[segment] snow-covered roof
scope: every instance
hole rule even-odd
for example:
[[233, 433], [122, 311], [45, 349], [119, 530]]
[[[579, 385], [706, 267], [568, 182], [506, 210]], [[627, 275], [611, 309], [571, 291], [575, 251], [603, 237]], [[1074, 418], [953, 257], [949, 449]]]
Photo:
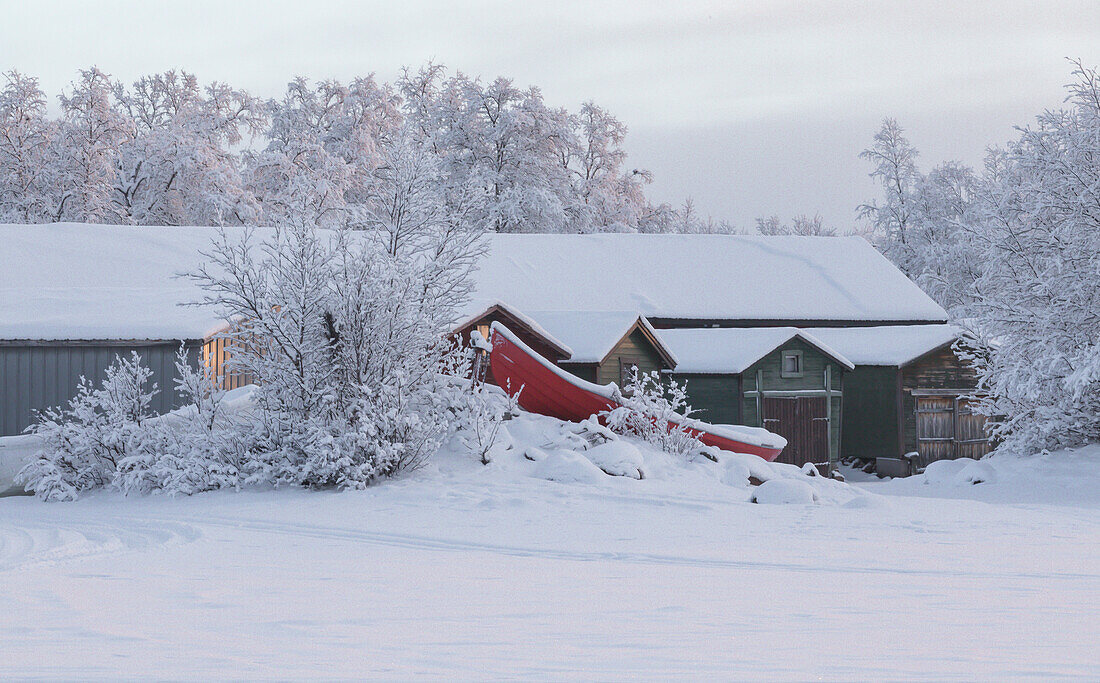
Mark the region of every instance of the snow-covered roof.
[[759, 327], [755, 328], [721, 328], [667, 329], [657, 330], [658, 334], [676, 356], [679, 362], [674, 371], [678, 373], [704, 373], [739, 374], [776, 349], [796, 337], [815, 347], [849, 369], [854, 368], [854, 363], [844, 355], [810, 333], [793, 327]]
[[760, 236], [607, 234], [589, 235], [493, 234], [489, 254], [476, 274], [477, 286], [470, 312], [484, 308], [487, 302], [503, 300], [522, 311], [632, 312], [652, 318], [779, 320], [894, 321], [946, 321], [946, 312], [861, 237], [764, 237]]
[[107, 226], [65, 223], [44, 225], [0, 225], [0, 339], [54, 340], [59, 339], [145, 339], [170, 340], [203, 338], [225, 324], [210, 308], [178, 305], [201, 300], [202, 292], [193, 282], [175, 275], [194, 269], [203, 259], [199, 252], [209, 250], [215, 231], [210, 228]]
[[807, 328], [806, 331], [841, 352], [853, 362], [860, 365], [902, 366], [931, 351], [953, 342], [959, 337], [960, 329], [953, 325], [901, 325], [897, 326], [883, 326], [840, 328]]
[[631, 329], [636, 322], [643, 326], [665, 355], [675, 364], [676, 359], [646, 319], [633, 312], [550, 311], [530, 312], [530, 317], [537, 321], [557, 338], [565, 340], [573, 351], [572, 355], [568, 360], [575, 363], [597, 363], [603, 361], [616, 345]]
[[[563, 311], [706, 319], [831, 320], [944, 320], [945, 312], [861, 238], [765, 237], [706, 235], [491, 235], [488, 256], [480, 263], [474, 299], [461, 313], [471, 316], [500, 300], [533, 318], [536, 311]], [[200, 339], [225, 324], [209, 308], [179, 305], [200, 300], [202, 293], [193, 282], [175, 276], [196, 269], [216, 232], [214, 228], [105, 226], [82, 224], [0, 225], [0, 339]], [[591, 340], [561, 336], [570, 346], [603, 345], [604, 336], [593, 334]]]
[[530, 317], [536, 320], [547, 330], [557, 338], [566, 340], [573, 352], [568, 362], [589, 363], [601, 361], [639, 318], [638, 313], [628, 312], [612, 312], [536, 311], [530, 313]]

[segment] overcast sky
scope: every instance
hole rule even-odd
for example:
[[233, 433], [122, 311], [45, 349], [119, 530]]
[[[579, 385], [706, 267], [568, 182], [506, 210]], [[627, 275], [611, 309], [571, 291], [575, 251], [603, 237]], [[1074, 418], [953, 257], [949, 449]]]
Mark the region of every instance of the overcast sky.
[[0, 0], [0, 71], [14, 68], [39, 77], [51, 97], [71, 82], [79, 68], [94, 64], [124, 81], [171, 68], [183, 68], [206, 80], [222, 80], [264, 96], [278, 95], [292, 74], [343, 79], [369, 72], [393, 80], [402, 65], [418, 65], [430, 59], [475, 76], [511, 76], [521, 85], [539, 85], [550, 103], [573, 108], [591, 98], [629, 125], [630, 164], [654, 171], [653, 198], [677, 203], [690, 194], [701, 211], [748, 227], [756, 216], [821, 213], [827, 222], [845, 228], [854, 221], [854, 207], [876, 193], [857, 154], [867, 145], [883, 116], [897, 117], [921, 153], [924, 167], [951, 158], [978, 165], [986, 145], [1002, 142], [1043, 108], [1060, 106], [1070, 69], [1066, 56], [1100, 67], [1100, 2], [822, 2], [465, 2], [231, 2], [57, 2]]

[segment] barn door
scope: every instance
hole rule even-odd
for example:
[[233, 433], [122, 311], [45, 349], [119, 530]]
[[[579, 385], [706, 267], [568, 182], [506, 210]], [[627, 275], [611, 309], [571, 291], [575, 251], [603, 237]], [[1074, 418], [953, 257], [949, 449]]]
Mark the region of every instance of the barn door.
[[986, 431], [986, 417], [972, 412], [970, 402], [966, 399], [960, 397], [957, 401], [956, 424], [956, 457], [980, 458], [989, 453], [992, 447]]
[[920, 454], [922, 467], [933, 461], [944, 459], [951, 459], [955, 457], [955, 398], [951, 396], [930, 396], [916, 398], [916, 425], [917, 447]]
[[829, 461], [829, 451], [828, 447], [829, 427], [826, 398], [822, 397], [763, 397], [763, 427], [787, 439], [788, 444], [779, 456], [776, 461], [801, 466], [806, 463], [825, 463]]
[[921, 457], [920, 467], [940, 459], [953, 459], [962, 457], [979, 458], [988, 453], [992, 447], [985, 430], [986, 420], [985, 416], [973, 413], [967, 399], [950, 396], [923, 396], [916, 399], [916, 417], [917, 449]]

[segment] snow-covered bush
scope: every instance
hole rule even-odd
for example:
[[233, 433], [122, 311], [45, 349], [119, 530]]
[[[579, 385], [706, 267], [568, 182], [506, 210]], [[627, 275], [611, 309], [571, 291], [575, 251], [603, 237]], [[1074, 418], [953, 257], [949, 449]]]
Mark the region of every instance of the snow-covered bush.
[[144, 427], [151, 416], [150, 401], [157, 388], [147, 386], [152, 372], [141, 363], [140, 356], [134, 351], [130, 358], [116, 357], [99, 388], [83, 377], [67, 408], [50, 408], [38, 415], [38, 421], [28, 430], [42, 439], [43, 445], [38, 457], [21, 470], [17, 479], [34, 490], [39, 497], [48, 500], [74, 500], [84, 491], [114, 484], [120, 464], [151, 447], [150, 432]]
[[380, 182], [393, 190], [376, 196], [371, 211], [361, 214], [369, 229], [363, 232], [327, 231], [300, 224], [276, 229], [272, 237], [257, 246], [249, 235], [239, 242], [223, 234], [208, 255], [211, 261], [193, 276], [209, 292], [206, 301], [238, 324], [224, 333], [234, 350], [229, 369], [256, 378], [255, 402], [260, 415], [252, 435], [261, 471], [274, 483], [321, 487], [362, 487], [379, 478], [419, 466], [442, 443], [452, 418], [448, 397], [451, 375], [462, 366], [465, 352], [446, 336], [457, 307], [469, 296], [471, 272], [483, 248], [480, 231], [466, 223], [464, 214], [452, 211], [437, 186], [423, 180], [437, 172], [426, 148], [405, 144], [385, 160], [395, 170], [381, 174]]
[[[207, 254], [208, 260], [192, 277], [206, 290], [205, 304], [215, 307], [232, 325], [221, 334], [231, 352], [224, 370], [254, 379], [253, 414], [237, 422], [223, 412], [219, 378], [190, 368], [182, 354], [176, 366], [188, 410], [145, 425], [149, 396], [127, 418], [116, 406], [129, 396], [121, 380], [133, 374], [132, 384], [149, 376], [136, 357], [114, 370], [102, 391], [85, 387], [69, 412], [51, 412], [40, 428], [61, 456], [49, 458], [26, 479], [35, 488], [53, 492], [53, 478], [71, 487], [51, 497], [71, 498], [86, 488], [111, 485], [124, 491], [185, 493], [255, 484], [361, 488], [377, 479], [420, 466], [450, 432], [453, 376], [468, 369], [467, 351], [448, 338], [449, 325], [471, 291], [471, 272], [483, 248], [480, 231], [438, 195], [441, 190], [418, 175], [434, 173], [434, 161], [386, 157], [386, 162], [401, 168], [379, 182], [393, 185], [364, 216], [371, 229], [360, 232], [326, 230], [299, 223], [277, 228], [260, 244], [249, 231], [235, 238], [222, 231]], [[475, 437], [491, 447], [494, 418], [481, 413], [475, 421]], [[411, 144], [393, 152], [397, 155], [428, 155], [425, 148]], [[119, 442], [118, 447], [97, 444], [97, 431]], [[75, 457], [67, 445], [70, 430], [78, 435]], [[77, 474], [53, 474], [63, 464]]]
[[482, 464], [489, 464], [492, 460], [492, 452], [498, 441], [501, 429], [505, 421], [518, 412], [519, 392], [511, 396], [499, 388], [473, 379], [468, 383], [464, 383], [457, 388], [451, 388], [455, 395], [453, 411], [455, 416], [454, 428], [465, 447], [478, 458]]
[[204, 365], [196, 369], [191, 363], [182, 344], [175, 359], [176, 391], [183, 400], [183, 407], [169, 415], [145, 421], [141, 426], [144, 448], [137, 449], [118, 462], [118, 474], [113, 486], [125, 493], [147, 493], [155, 491], [188, 495], [204, 491], [241, 486], [249, 476], [250, 453], [247, 423], [239, 419], [227, 409], [221, 379], [212, 368]]
[[630, 434], [657, 445], [667, 452], [684, 455], [699, 450], [702, 445], [693, 431], [684, 424], [694, 412], [687, 402], [686, 386], [673, 380], [662, 382], [658, 373], [641, 373], [635, 366], [623, 390], [616, 398], [620, 406], [600, 414], [606, 418], [608, 427], [621, 434]]

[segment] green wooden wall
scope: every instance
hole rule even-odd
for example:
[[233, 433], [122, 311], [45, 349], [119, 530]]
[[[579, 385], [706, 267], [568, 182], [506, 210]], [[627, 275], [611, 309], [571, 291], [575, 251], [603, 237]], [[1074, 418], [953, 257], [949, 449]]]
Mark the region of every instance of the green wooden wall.
[[582, 379], [589, 382], [597, 382], [597, 365], [594, 363], [565, 363], [563, 362], [558, 364], [561, 368]]
[[842, 427], [841, 457], [873, 458], [878, 457], [899, 457], [899, 449], [897, 393], [897, 381], [898, 371], [896, 367], [871, 366], [859, 366], [845, 374], [843, 386], [844, 408]]
[[688, 374], [674, 373], [669, 376], [679, 382], [685, 382], [690, 405], [697, 411], [692, 417], [714, 424], [743, 424], [740, 409], [741, 405], [740, 376], [729, 374]]
[[[743, 373], [743, 392], [757, 391], [757, 373], [761, 373], [764, 391], [804, 391], [825, 389], [825, 367], [831, 367], [831, 389], [840, 393], [843, 388], [843, 376], [847, 368], [838, 364], [815, 347], [798, 338], [794, 338], [761, 359]], [[839, 455], [844, 408], [842, 395], [838, 394], [830, 400], [830, 452], [835, 459]], [[803, 355], [803, 371], [801, 377], [783, 377], [781, 372], [782, 352], [788, 350], [800, 350]], [[742, 408], [743, 425], [763, 427], [758, 410], [756, 396], [744, 396]]]

